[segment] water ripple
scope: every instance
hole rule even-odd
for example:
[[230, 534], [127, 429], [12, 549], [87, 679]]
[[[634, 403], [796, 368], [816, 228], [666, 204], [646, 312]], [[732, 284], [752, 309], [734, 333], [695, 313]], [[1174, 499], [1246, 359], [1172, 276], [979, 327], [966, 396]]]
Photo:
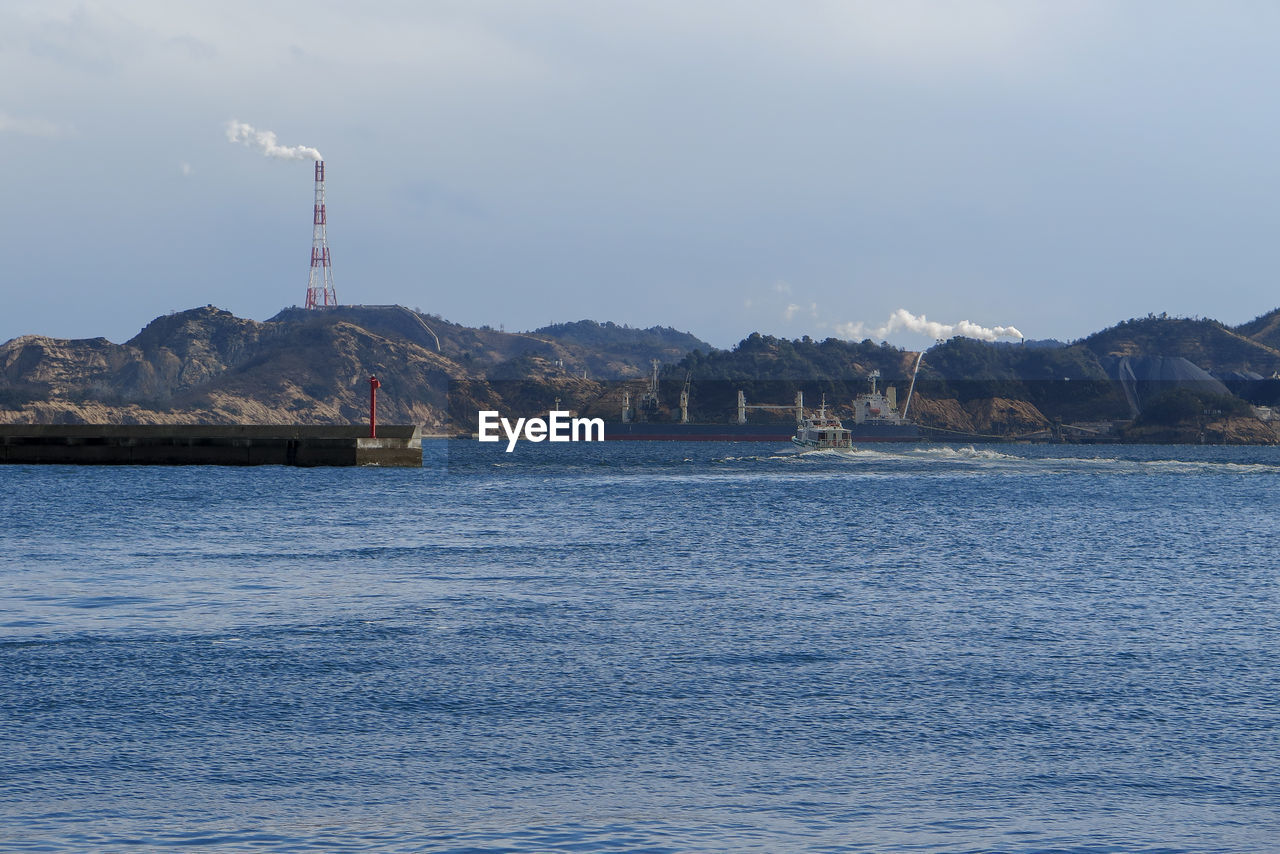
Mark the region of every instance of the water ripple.
[[14, 467], [3, 472], [0, 593], [0, 830], [4, 850], [468, 851], [1266, 852], [1280, 835], [1280, 602], [1275, 450], [1201, 448], [879, 447], [850, 454], [801, 454], [741, 445], [620, 444], [574, 455], [538, 447], [495, 462], [471, 442], [421, 471], [244, 471]]

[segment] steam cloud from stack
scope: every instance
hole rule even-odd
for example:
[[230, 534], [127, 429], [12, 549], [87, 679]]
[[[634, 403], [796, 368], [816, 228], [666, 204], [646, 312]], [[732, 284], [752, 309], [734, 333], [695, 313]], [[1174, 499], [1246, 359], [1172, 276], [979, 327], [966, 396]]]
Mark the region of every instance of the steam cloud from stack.
[[[995, 341], [1001, 338], [1021, 338], [1026, 337], [1014, 326], [985, 327], [967, 320], [952, 324], [946, 324], [928, 320], [925, 315], [914, 315], [905, 309], [900, 308], [893, 312], [884, 325], [870, 331], [872, 337], [883, 339], [894, 332], [903, 331], [918, 333], [937, 339], [948, 339], [957, 335], [985, 341]], [[837, 330], [850, 340], [864, 337], [867, 333], [864, 323], [844, 323]]]
[[267, 130], [259, 130], [248, 124], [231, 119], [226, 126], [227, 139], [233, 143], [241, 143], [250, 148], [258, 150], [267, 157], [292, 160], [323, 160], [321, 153], [315, 148], [307, 146], [286, 146], [280, 145], [274, 132]]

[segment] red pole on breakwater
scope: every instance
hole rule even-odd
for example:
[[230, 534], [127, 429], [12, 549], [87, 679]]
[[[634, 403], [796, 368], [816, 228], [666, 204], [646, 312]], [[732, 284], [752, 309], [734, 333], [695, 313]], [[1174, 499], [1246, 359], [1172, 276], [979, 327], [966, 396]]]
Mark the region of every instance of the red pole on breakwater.
[[370, 438], [376, 438], [376, 400], [377, 390], [381, 385], [376, 376], [370, 376]]

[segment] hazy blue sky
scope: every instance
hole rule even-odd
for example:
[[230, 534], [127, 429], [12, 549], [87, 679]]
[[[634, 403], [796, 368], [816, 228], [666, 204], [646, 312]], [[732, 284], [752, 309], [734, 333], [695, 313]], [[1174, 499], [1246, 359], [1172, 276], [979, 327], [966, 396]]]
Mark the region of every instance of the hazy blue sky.
[[[6, 0], [0, 7], [0, 341], [24, 333], [126, 340], [155, 315], [209, 303], [258, 320], [304, 300], [311, 237], [312, 165], [268, 158], [226, 139], [231, 119], [274, 131], [282, 144], [317, 147], [328, 162], [329, 234], [340, 301], [409, 304], [463, 323], [521, 329], [585, 317], [635, 325], [670, 324], [727, 346], [754, 329], [785, 336], [872, 335], [898, 309], [936, 321], [1015, 326], [1029, 337], [1075, 338], [1128, 317], [1163, 311], [1243, 322], [1280, 304], [1273, 285], [1280, 258], [1280, 4], [1272, 2], [1032, 2], [802, 2], [598, 2], [219, 2]], [[927, 336], [896, 331], [895, 344], [927, 344]]]

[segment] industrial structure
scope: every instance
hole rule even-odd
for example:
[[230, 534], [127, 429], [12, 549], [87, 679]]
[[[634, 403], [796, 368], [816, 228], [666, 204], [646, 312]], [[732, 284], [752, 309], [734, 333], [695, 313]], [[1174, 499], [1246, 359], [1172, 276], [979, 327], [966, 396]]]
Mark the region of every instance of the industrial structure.
[[335, 291], [326, 231], [327, 219], [325, 201], [325, 165], [323, 160], [315, 160], [315, 196], [313, 218], [313, 242], [311, 253], [310, 274], [305, 303], [306, 308], [330, 307], [338, 304]]

